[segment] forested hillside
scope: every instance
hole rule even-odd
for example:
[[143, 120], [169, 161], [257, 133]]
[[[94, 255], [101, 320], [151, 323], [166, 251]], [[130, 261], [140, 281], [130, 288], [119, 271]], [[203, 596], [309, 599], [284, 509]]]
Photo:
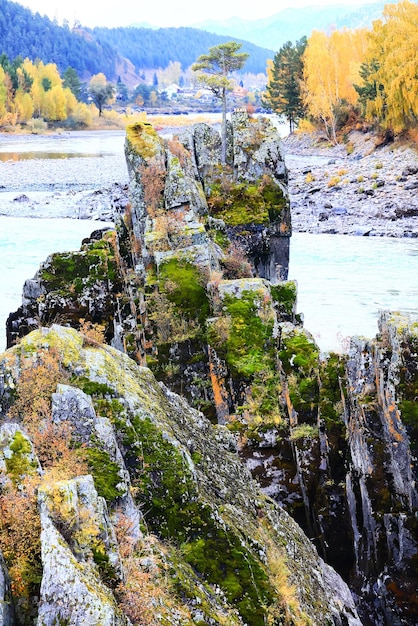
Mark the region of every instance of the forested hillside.
[[[203, 53], [210, 47], [232, 39], [228, 37], [209, 33], [194, 28], [168, 28], [155, 30], [144, 28], [98, 28], [91, 30], [78, 27], [70, 29], [68, 24], [61, 26], [38, 13], [33, 13], [19, 4], [6, 0], [0, 0], [0, 54], [5, 53], [9, 59], [13, 59], [19, 56], [33, 60], [39, 59], [45, 63], [55, 63], [62, 74], [69, 67], [73, 67], [84, 81], [100, 71], [110, 80], [115, 82], [121, 72], [120, 56], [132, 61], [137, 70], [165, 68], [172, 62], [179, 61], [185, 70]], [[244, 42], [243, 49], [251, 55], [245, 68], [246, 72], [265, 73], [267, 59], [273, 56], [272, 51]]]
[[[98, 41], [103, 42], [113, 47], [122, 57], [127, 58], [139, 69], [166, 68], [172, 60], [180, 62], [183, 70], [188, 68], [201, 54], [207, 52], [208, 48], [231, 40], [231, 36], [218, 35], [194, 28], [167, 28], [153, 29], [129, 27], [121, 27], [117, 28], [96, 28], [90, 31]], [[240, 40], [242, 44], [242, 51], [248, 53], [249, 57], [245, 65], [245, 71], [256, 74], [261, 72], [265, 74], [267, 59], [273, 57], [273, 51], [265, 48], [261, 48], [253, 44]]]
[[55, 62], [62, 73], [69, 66], [74, 67], [81, 77], [87, 77], [102, 71], [109, 77], [115, 77], [117, 53], [109, 44], [96, 41], [92, 37], [87, 38], [80, 32], [70, 30], [68, 26], [63, 28], [46, 17], [41, 17], [38, 13], [34, 14], [29, 10], [14, 2], [7, 0], [0, 0], [0, 53], [4, 53], [12, 59], [18, 56], [27, 57], [32, 60], [39, 59], [46, 63]]

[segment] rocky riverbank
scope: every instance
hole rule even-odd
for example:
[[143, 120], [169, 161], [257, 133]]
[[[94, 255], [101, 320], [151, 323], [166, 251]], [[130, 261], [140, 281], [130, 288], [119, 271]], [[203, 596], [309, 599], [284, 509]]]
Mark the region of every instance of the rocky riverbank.
[[[350, 134], [345, 144], [331, 146], [317, 135], [297, 134], [281, 140], [289, 173], [289, 192], [291, 204], [293, 232], [302, 232], [399, 237], [418, 237], [418, 152], [397, 142], [378, 148], [374, 136], [355, 131]], [[89, 156], [66, 158], [47, 158], [0, 161], [0, 215], [19, 217], [67, 217], [81, 219], [112, 220], [115, 212], [122, 212], [126, 206], [128, 174], [122, 148], [119, 154], [104, 154], [99, 157]], [[30, 145], [41, 138], [27, 137], [20, 140]], [[164, 134], [174, 129], [164, 129]]]
[[128, 175], [123, 149], [124, 131], [82, 131], [53, 136], [18, 136], [0, 135], [0, 215], [13, 217], [98, 219], [108, 221], [112, 220], [115, 213], [126, 208]]
[[292, 135], [283, 140], [282, 145], [286, 154], [286, 163], [289, 170], [289, 191], [292, 213], [292, 226], [294, 231], [301, 232], [400, 237], [418, 237], [418, 151], [397, 142], [377, 148], [375, 136], [356, 131], [349, 134], [346, 144], [331, 146], [316, 135]]

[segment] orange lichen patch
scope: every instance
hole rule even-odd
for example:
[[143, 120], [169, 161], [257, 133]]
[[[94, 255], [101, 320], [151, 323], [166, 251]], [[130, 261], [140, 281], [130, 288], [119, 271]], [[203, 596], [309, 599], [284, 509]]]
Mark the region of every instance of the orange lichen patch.
[[220, 423], [224, 422], [229, 418], [228, 395], [223, 378], [219, 374], [219, 369], [216, 364], [214, 359], [215, 355], [213, 349], [209, 349], [209, 370], [212, 387], [217, 418]]
[[393, 400], [388, 392], [386, 394], [387, 407], [385, 413], [385, 415], [391, 437], [396, 441], [399, 442], [403, 440], [405, 436], [403, 430], [400, 414], [398, 408], [396, 404]]
[[297, 419], [297, 414], [293, 406], [292, 399], [291, 401], [289, 390], [287, 384], [286, 386], [285, 384], [283, 394], [284, 392], [284, 397], [285, 399], [289, 417], [290, 426], [296, 426], [298, 422]]

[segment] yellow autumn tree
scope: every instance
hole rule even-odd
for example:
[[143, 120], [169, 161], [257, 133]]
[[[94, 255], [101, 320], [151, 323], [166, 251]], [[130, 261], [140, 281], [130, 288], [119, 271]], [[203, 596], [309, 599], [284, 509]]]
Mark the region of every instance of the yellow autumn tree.
[[7, 110], [7, 90], [5, 82], [6, 75], [2, 66], [0, 66], [0, 124], [5, 117]]
[[15, 105], [17, 116], [17, 121], [20, 123], [25, 123], [33, 117], [34, 107], [31, 95], [21, 89], [17, 89], [15, 96]]
[[30, 76], [33, 81], [30, 91], [30, 95], [33, 103], [33, 115], [49, 121], [61, 121], [66, 120], [68, 116], [76, 107], [77, 101], [69, 88], [64, 88], [57, 66], [53, 63], [45, 64], [41, 61], [33, 62], [26, 58], [22, 65], [22, 69]]
[[369, 67], [374, 69], [363, 77], [363, 84], [366, 80], [369, 86], [369, 97], [366, 103], [366, 115], [369, 120], [377, 120], [383, 128], [389, 129], [396, 133], [418, 125], [418, 5], [406, 0], [395, 4], [389, 4], [385, 6], [382, 20], [378, 20], [373, 23], [373, 28], [369, 36], [370, 44], [366, 60]]
[[14, 125], [16, 122], [16, 110], [13, 95], [13, 85], [9, 74], [0, 65], [0, 125]]
[[361, 64], [364, 59], [367, 42], [367, 31], [362, 29], [354, 30], [335, 30], [329, 36], [323, 32], [314, 31], [309, 39], [304, 55], [304, 74], [305, 102], [308, 113], [311, 117], [322, 125], [329, 139], [335, 143], [337, 142], [337, 128], [343, 114], [348, 109], [356, 106], [359, 97], [353, 85], [359, 81], [359, 73]]

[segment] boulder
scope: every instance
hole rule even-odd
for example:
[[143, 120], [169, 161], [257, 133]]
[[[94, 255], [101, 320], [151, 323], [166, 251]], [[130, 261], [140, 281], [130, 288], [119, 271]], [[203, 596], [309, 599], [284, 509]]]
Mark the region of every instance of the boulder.
[[53, 626], [60, 622], [75, 626], [81, 624], [111, 626], [126, 626], [130, 623], [117, 606], [115, 599], [107, 586], [101, 580], [100, 566], [94, 563], [95, 554], [106, 555], [110, 565], [115, 568], [115, 577], [120, 564], [114, 534], [107, 515], [105, 501], [97, 496], [91, 475], [70, 481], [43, 486], [39, 491], [39, 503], [42, 529], [41, 538], [43, 573], [37, 623], [38, 626]]

